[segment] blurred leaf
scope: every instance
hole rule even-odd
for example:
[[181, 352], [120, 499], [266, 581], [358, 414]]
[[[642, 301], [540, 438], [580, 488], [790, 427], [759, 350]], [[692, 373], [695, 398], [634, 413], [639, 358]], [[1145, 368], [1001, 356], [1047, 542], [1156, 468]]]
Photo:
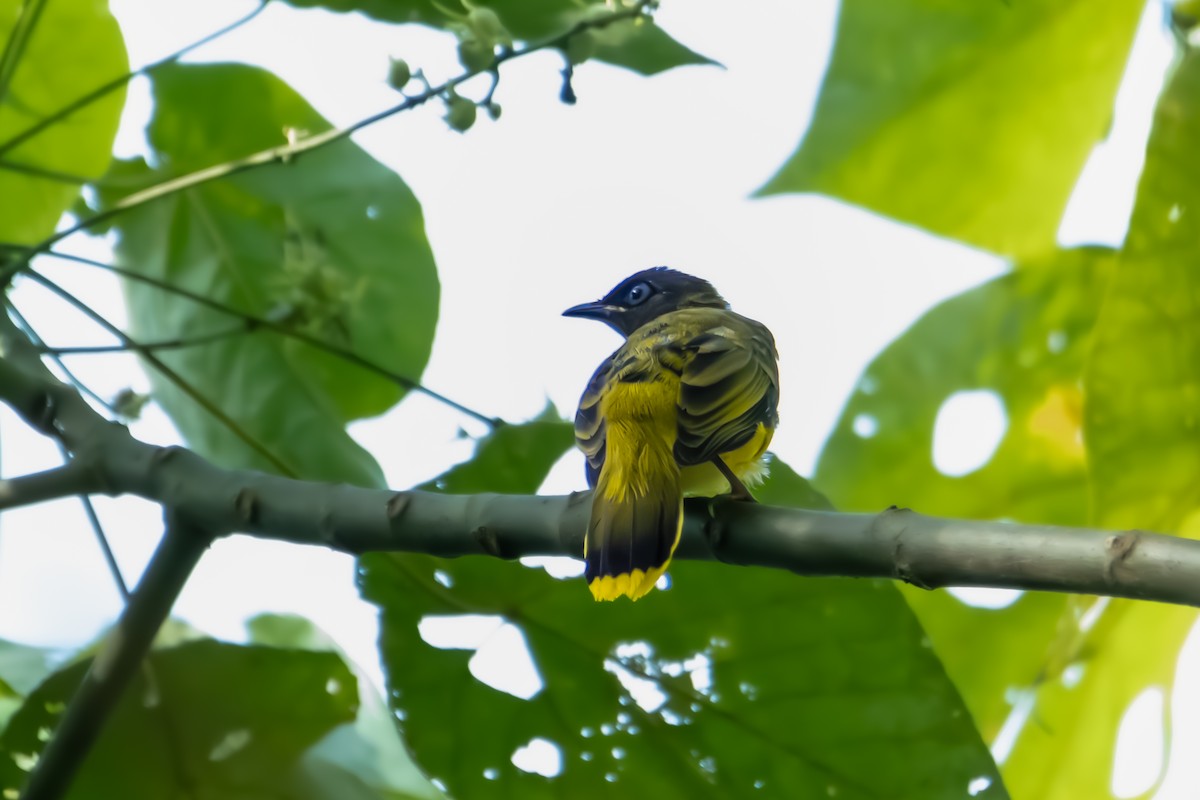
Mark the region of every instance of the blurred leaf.
[[[1163, 691], [1164, 722], [1170, 719], [1171, 690], [1178, 652], [1195, 619], [1195, 609], [1127, 600], [1115, 600], [1108, 604], [1093, 630], [1081, 635], [1067, 669], [1037, 686], [1033, 715], [1022, 727], [1012, 754], [1004, 766], [1004, 775], [1015, 796], [1035, 800], [1076, 800], [1080, 798], [1112, 798], [1111, 784], [1118, 727], [1131, 702], [1147, 688], [1156, 687]], [[1169, 745], [1171, 732], [1164, 724], [1163, 741]], [[1163, 770], [1170, 747], [1164, 744]]]
[[[7, 92], [0, 94], [0, 149], [11, 139], [67, 105], [128, 71], [128, 61], [119, 27], [105, 4], [86, 0], [57, 0], [43, 4], [38, 24], [32, 30]], [[109, 94], [52, 125], [0, 158], [0, 242], [34, 243], [51, 234], [64, 211], [70, 208], [79, 191], [81, 181], [100, 178], [111, 160], [111, 151], [124, 101], [124, 88]], [[33, 5], [23, 0], [0, 0], [0, 42], [7, 42], [22, 9], [31, 10]], [[72, 176], [81, 180], [62, 180], [33, 175], [19, 167]]]
[[[1080, 608], [1080, 602], [1068, 595], [1047, 593], [1022, 593], [1012, 604], [999, 609], [969, 605], [946, 591], [929, 591], [905, 585], [902, 593], [924, 628], [944, 666], [965, 701], [983, 740], [993, 744], [1013, 710], [1015, 694], [1031, 692], [1045, 681], [1058, 681], [1062, 670], [1078, 659], [1078, 614], [1071, 613]], [[1037, 797], [1015, 791], [1006, 768], [1004, 775], [1016, 798]], [[1039, 706], [1036, 716], [1040, 721], [1042, 712]], [[1115, 736], [1115, 729], [1107, 732]]]
[[834, 52], [809, 130], [798, 150], [761, 192], [820, 192], [998, 253], [1029, 257], [1052, 249], [1063, 210], [1092, 147], [1105, 136], [1113, 113], [1113, 100], [1144, 4], [1143, 0], [1037, 0], [948, 3], [937, 0], [846, 0], [841, 7]]
[[1106, 527], [1178, 531], [1200, 508], [1200, 276], [1196, 270], [1196, 255], [1200, 247], [1200, 166], [1195, 145], [1200, 138], [1200, 54], [1188, 50], [1159, 102], [1126, 244], [1098, 326], [1096, 342], [1087, 377], [1086, 432], [1096, 500], [1097, 522]]
[[[673, 39], [651, 21], [644, 20], [636, 24], [620, 23], [595, 31], [602, 40], [595, 58], [648, 76], [674, 67], [714, 63]], [[588, 5], [572, 0], [479, 0], [469, 5], [493, 8], [506, 27], [518, 40], [533, 41], [550, 38], [563, 33], [580, 20], [612, 11], [603, 1]], [[466, 16], [467, 8], [457, 0], [287, 0], [291, 5], [302, 8], [320, 7], [339, 12], [358, 11], [378, 20], [397, 23], [421, 23], [446, 30]]]
[[[126, 266], [254, 314], [281, 319], [310, 334], [329, 340], [401, 375], [418, 377], [428, 358], [436, 323], [439, 288], [419, 205], [402, 180], [347, 139], [286, 163], [253, 170], [174, 195], [119, 217], [118, 257]], [[279, 458], [304, 477], [379, 486], [384, 481], [375, 460], [344, 433], [346, 421], [387, 411], [403, 394], [396, 384], [306, 345], [267, 331], [159, 354]], [[127, 164], [120, 170], [121, 185], [159, 181], [284, 143], [288, 130], [302, 136], [326, 130], [330, 125], [281, 80], [260, 69], [238, 65], [170, 66], [154, 72], [155, 114], [148, 133], [158, 170]], [[144, 284], [125, 283], [135, 336], [150, 339], [189, 337], [229, 327], [230, 318]], [[151, 371], [153, 392], [192, 446], [224, 466], [270, 468], [269, 464], [170, 383]]]
[[4, 640], [0, 640], [0, 729], [4, 726], [12, 715], [21, 707], [24, 696], [33, 690], [52, 670], [56, 660], [51, 650]]
[[344, 656], [338, 649], [334, 640], [326, 633], [309, 620], [301, 616], [289, 614], [263, 613], [255, 616], [246, 621], [246, 626], [250, 639], [253, 643], [282, 649], [297, 649], [336, 652]]
[[52, 671], [55, 660], [52, 650], [0, 639], [0, 679], [8, 688], [9, 692], [21, 696], [27, 695]]
[[[305, 754], [299, 768], [298, 786], [305, 787], [303, 798], [329, 798], [335, 800], [400, 800], [404, 798], [427, 798], [434, 800], [445, 796], [429, 783], [409, 757], [386, 703], [363, 673], [352, 665], [358, 679], [361, 705], [355, 722], [338, 726]], [[275, 647], [334, 652], [346, 658], [328, 635], [307, 619], [293, 615], [261, 614], [246, 622], [253, 642]]]
[[[221, 798], [286, 800], [315, 797], [298, 784], [296, 766], [305, 751], [337, 726], [355, 718], [358, 702], [354, 677], [337, 655], [198, 641], [150, 654], [151, 680], [138, 674], [73, 783], [67, 798], [120, 798], [124, 800], [159, 800], [166, 797]], [[14, 789], [24, 783], [27, 768], [40, 751], [89, 664], [83, 661], [54, 674], [31, 694], [0, 737], [0, 785]]]
[[[1196, 428], [1200, 368], [1200, 282], [1195, 274], [1195, 254], [1200, 243], [1200, 190], [1197, 186], [1195, 142], [1200, 135], [1200, 52], [1186, 51], [1159, 102], [1128, 235], [1096, 329], [1095, 345], [1087, 370], [1085, 422], [1097, 524], [1111, 528], [1142, 528], [1197, 536], [1200, 505], [1200, 431]], [[1017, 786], [1038, 787], [1046, 798], [1108, 797], [1109, 775], [1093, 766], [1112, 763], [1116, 727], [1131, 702], [1148, 687], [1160, 687], [1169, 709], [1177, 655], [1196, 618], [1195, 609], [1114, 600], [1100, 619], [1095, 632], [1080, 643], [1082, 679], [1074, 690], [1056, 684], [1039, 693], [1039, 708], [1050, 709], [1057, 723], [1046, 730], [1031, 724], [1020, 740], [1006, 772]]]
[[[971, 779], [987, 775], [992, 785], [978, 797], [1007, 798], [989, 757], [956, 694], [903, 601], [886, 582], [802, 579], [778, 572], [692, 562], [671, 566], [672, 587], [637, 603], [596, 604], [580, 580], [557, 581], [541, 571], [478, 556], [449, 561], [374, 553], [360, 559], [362, 594], [381, 608], [381, 648], [392, 698], [416, 760], [456, 796], [487, 796], [499, 790], [518, 797], [724, 797], [750, 793], [757, 784], [771, 796], [862, 798], [962, 798]], [[476, 456], [498, 464], [511, 440], [530, 453], [529, 438], [543, 440], [539, 470], [523, 458], [524, 470], [479, 469], [454, 484], [459, 491], [533, 491], [557, 458], [563, 433], [546, 422], [497, 431]], [[423, 619], [491, 614], [511, 625], [488, 640], [527, 647], [535, 677], [510, 655], [430, 647], [417, 628]], [[821, 500], [796, 474], [776, 460], [762, 495], [780, 499]], [[560, 773], [549, 779], [514, 767], [513, 754], [538, 737], [550, 751], [541, 768], [553, 772], [556, 751]], [[541, 687], [527, 700], [485, 684], [480, 678]]]

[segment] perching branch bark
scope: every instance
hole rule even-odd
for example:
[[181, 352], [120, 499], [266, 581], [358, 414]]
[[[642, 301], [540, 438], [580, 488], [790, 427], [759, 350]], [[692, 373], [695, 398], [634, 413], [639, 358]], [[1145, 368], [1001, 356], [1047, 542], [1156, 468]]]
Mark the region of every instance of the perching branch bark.
[[[417, 491], [394, 492], [309, 482], [257, 473], [221, 469], [182, 447], [156, 447], [133, 438], [127, 429], [97, 414], [76, 389], [57, 380], [41, 361], [39, 348], [0, 313], [0, 400], [15, 409], [30, 426], [58, 440], [73, 457], [63, 468], [0, 482], [0, 511], [68, 495], [133, 494], [160, 503], [170, 524], [157, 554], [43, 754], [23, 796], [35, 800], [52, 800], [62, 795], [145, 654], [196, 563], [214, 538], [237, 532], [359, 554], [372, 551], [409, 551], [448, 557], [477, 554], [506, 558], [539, 555], [581, 556], [589, 506], [586, 492], [566, 496], [446, 495]], [[940, 519], [893, 507], [878, 514], [848, 514], [790, 509], [730, 501], [688, 500], [682, 540], [675, 557], [786, 569], [801, 575], [895, 578], [929, 589], [947, 586], [984, 586], [1131, 597], [1200, 607], [1200, 541], [1136, 531], [1122, 532]]]
[[[453, 496], [414, 491], [396, 492], [306, 482], [251, 472], [220, 469], [184, 448], [159, 448], [134, 439], [124, 427], [105, 420], [72, 388], [55, 380], [39, 361], [37, 352], [6, 319], [0, 335], [7, 358], [0, 360], [0, 400], [15, 408], [33, 427], [60, 438], [76, 457], [71, 481], [63, 481], [63, 493], [133, 494], [161, 503], [166, 511], [215, 536], [240, 532], [262, 537], [323, 546], [353, 554], [375, 551], [419, 552], [448, 557], [479, 554], [508, 558], [538, 555], [580, 556], [588, 511], [587, 494], [552, 497], [487, 495]], [[865, 515], [788, 509], [726, 501], [691, 500], [688, 504], [682, 541], [675, 557], [786, 569], [802, 575], [896, 578], [922, 587], [981, 586], [1091, 594], [1147, 599], [1200, 607], [1200, 542], [1138, 531], [1122, 532], [932, 518], [901, 508]], [[48, 476], [9, 480], [0, 496], [0, 509], [49, 499]]]

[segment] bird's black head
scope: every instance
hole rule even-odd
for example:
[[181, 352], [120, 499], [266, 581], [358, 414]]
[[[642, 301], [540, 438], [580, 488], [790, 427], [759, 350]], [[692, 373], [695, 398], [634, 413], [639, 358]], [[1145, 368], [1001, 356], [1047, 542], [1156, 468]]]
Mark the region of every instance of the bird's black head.
[[663, 314], [685, 308], [701, 307], [728, 308], [728, 304], [707, 281], [666, 267], [654, 267], [634, 274], [620, 283], [599, 301], [577, 305], [565, 311], [564, 316], [588, 318], [603, 321], [626, 337], [643, 325]]

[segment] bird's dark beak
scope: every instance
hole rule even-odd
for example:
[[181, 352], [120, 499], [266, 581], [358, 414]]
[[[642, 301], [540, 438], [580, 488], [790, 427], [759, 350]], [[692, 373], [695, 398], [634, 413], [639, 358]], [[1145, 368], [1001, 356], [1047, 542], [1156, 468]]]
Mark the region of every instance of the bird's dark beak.
[[617, 310], [615, 307], [604, 303], [600, 301], [585, 303], [574, 306], [564, 311], [562, 316], [571, 317], [575, 317], [607, 321], [611, 319]]

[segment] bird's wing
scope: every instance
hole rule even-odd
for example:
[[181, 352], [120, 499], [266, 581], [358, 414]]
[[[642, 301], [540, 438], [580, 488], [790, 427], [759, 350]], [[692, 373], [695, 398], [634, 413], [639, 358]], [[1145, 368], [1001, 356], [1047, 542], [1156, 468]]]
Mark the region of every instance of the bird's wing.
[[586, 470], [588, 486], [594, 488], [605, 459], [606, 449], [605, 423], [600, 411], [601, 402], [612, 372], [615, 354], [603, 361], [593, 374], [581, 398], [575, 420], [575, 434], [578, 447], [582, 450], [586, 458]]
[[676, 343], [681, 355], [678, 409], [678, 436], [674, 450], [677, 463], [687, 466], [708, 462], [717, 455], [737, 449], [751, 439], [762, 425], [773, 429], [778, 423], [777, 407], [779, 392], [777, 357], [773, 336], [763, 324], [728, 311], [714, 309], [691, 312], [700, 319], [693, 335]]

